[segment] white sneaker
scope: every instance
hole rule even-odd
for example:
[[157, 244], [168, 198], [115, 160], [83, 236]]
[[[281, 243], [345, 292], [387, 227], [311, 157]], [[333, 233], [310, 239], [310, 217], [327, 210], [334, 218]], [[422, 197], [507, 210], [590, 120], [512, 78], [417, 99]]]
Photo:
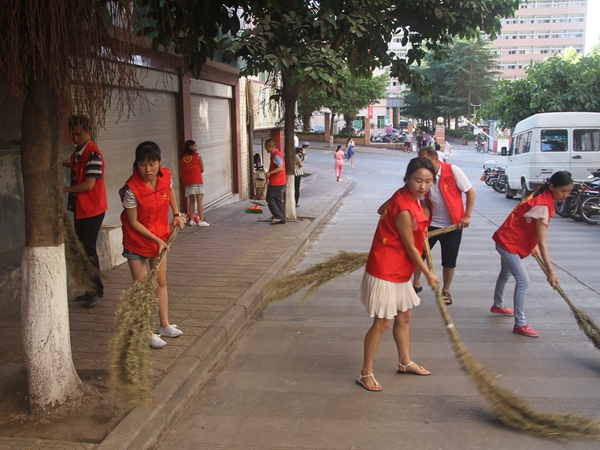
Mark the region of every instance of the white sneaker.
[[199, 222], [198, 222], [197, 226], [202, 227], [207, 227], [211, 225], [205, 221], [201, 221]]
[[190, 226], [194, 226], [197, 224], [192, 220], [188, 220], [187, 224]]
[[178, 337], [184, 333], [182, 331], [178, 329], [177, 325], [172, 324], [164, 328], [159, 328], [159, 334], [162, 336], [174, 338], [174, 337]]
[[161, 338], [159, 334], [155, 334], [153, 333], [150, 340], [150, 347], [156, 349], [160, 349], [167, 345], [167, 343], [162, 339]]

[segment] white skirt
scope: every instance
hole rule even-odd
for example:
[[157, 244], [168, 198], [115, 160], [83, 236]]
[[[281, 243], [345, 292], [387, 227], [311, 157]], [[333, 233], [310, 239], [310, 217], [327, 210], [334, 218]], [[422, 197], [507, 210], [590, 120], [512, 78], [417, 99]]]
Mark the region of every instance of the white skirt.
[[372, 276], [365, 271], [362, 281], [358, 299], [366, 308], [368, 314], [372, 317], [376, 316], [380, 318], [393, 319], [400, 311], [404, 312], [420, 304], [420, 299], [415, 292], [413, 287], [411, 281], [400, 283], [386, 281]]
[[203, 185], [191, 185], [185, 188], [185, 196], [188, 197], [192, 195], [203, 195]]

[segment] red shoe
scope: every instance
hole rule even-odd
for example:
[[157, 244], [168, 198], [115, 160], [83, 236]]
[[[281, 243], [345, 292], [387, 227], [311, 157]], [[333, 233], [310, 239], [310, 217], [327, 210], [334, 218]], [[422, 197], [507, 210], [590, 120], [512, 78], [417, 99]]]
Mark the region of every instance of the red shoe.
[[505, 305], [503, 308], [499, 308], [495, 306], [492, 306], [490, 310], [491, 313], [509, 316], [514, 316], [514, 310], [509, 308], [508, 309]]
[[513, 333], [529, 337], [539, 337], [539, 333], [527, 324], [525, 326], [521, 327], [519, 327], [515, 325], [513, 329]]

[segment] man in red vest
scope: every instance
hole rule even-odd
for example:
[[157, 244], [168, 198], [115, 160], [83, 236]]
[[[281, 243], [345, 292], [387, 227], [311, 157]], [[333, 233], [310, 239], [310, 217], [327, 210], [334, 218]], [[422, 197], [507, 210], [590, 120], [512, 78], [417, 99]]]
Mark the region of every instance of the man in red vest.
[[269, 170], [266, 174], [269, 183], [267, 189], [266, 200], [269, 209], [273, 217], [271, 224], [286, 224], [284, 200], [284, 191], [287, 179], [286, 173], [285, 162], [282, 154], [277, 148], [273, 139], [267, 139], [264, 144], [266, 150], [270, 155], [270, 165]]
[[[475, 200], [475, 192], [470, 182], [462, 170], [454, 165], [439, 161], [438, 154], [433, 147], [424, 147], [418, 153], [419, 157], [425, 157], [431, 160], [436, 171], [436, 181], [423, 201], [427, 202], [431, 211], [429, 229], [430, 231], [456, 224], [458, 229], [429, 239], [429, 243], [432, 248], [438, 240], [441, 244], [443, 285], [442, 292], [446, 305], [452, 304], [452, 298], [450, 292], [450, 288], [454, 274], [462, 235], [462, 229], [468, 227], [470, 223]], [[422, 289], [420, 278], [420, 271], [416, 270], [413, 288], [419, 293]], [[466, 198], [466, 205], [463, 205], [463, 193]]]
[[[69, 163], [63, 163], [63, 167], [70, 168], [71, 186], [63, 188], [63, 193], [68, 193], [68, 209], [74, 213], [74, 225], [77, 236], [81, 242], [86, 253], [99, 271], [99, 264], [96, 246], [97, 239], [107, 208], [107, 199], [104, 181], [104, 163], [102, 155], [98, 148], [91, 140], [92, 128], [90, 118], [83, 116], [71, 116], [68, 123], [72, 140], [76, 144], [76, 148], [70, 158]], [[91, 308], [97, 305], [99, 298], [103, 297], [103, 283], [99, 276], [94, 276], [91, 280], [94, 289], [86, 291], [83, 295], [76, 297], [76, 301], [84, 301], [84, 307]]]

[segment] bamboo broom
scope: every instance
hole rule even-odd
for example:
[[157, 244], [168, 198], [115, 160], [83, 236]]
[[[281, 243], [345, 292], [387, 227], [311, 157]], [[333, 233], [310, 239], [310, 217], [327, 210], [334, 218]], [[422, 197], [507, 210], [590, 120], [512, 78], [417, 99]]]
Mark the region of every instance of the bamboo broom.
[[[161, 251], [153, 268], [142, 280], [134, 281], [132, 286], [121, 296], [120, 303], [113, 320], [114, 332], [109, 343], [109, 369], [112, 380], [130, 403], [137, 404], [148, 401], [152, 386], [149, 367], [149, 329], [151, 331], [152, 317], [158, 302], [156, 295], [157, 283], [157, 272], [166, 254], [166, 248]], [[180, 228], [175, 226], [170, 236], [166, 242], [167, 246], [171, 245]]]
[[[302, 271], [293, 273], [269, 283], [268, 287], [273, 290], [268, 299], [272, 302], [279, 301], [291, 295], [308, 286], [311, 286], [303, 295], [300, 300], [302, 304], [314, 291], [331, 280], [343, 275], [351, 273], [359, 269], [366, 264], [368, 257], [368, 253], [361, 253], [340, 251], [336, 256], [330, 258], [325, 262], [314, 265], [309, 268]], [[429, 233], [429, 238], [458, 229], [456, 224], [451, 226], [435, 230]]]
[[66, 211], [65, 210], [63, 220], [63, 236], [65, 247], [65, 256], [68, 272], [75, 282], [85, 289], [86, 291], [93, 292], [95, 289], [92, 278], [101, 276], [101, 272], [96, 268], [89, 257], [85, 252], [83, 246], [77, 236], [73, 225]]
[[[496, 381], [497, 376], [491, 373], [472, 356], [462, 342], [445, 305], [439, 284], [435, 289], [437, 303], [445, 323], [455, 354], [463, 369], [471, 378], [482, 395], [489, 401], [503, 423], [508, 426], [538, 436], [562, 440], [579, 439], [600, 439], [600, 421], [590, 419], [584, 416], [573, 414], [544, 413], [536, 410], [531, 407], [520, 397], [505, 387], [499, 385]], [[428, 239], [425, 238], [426, 257], [430, 270], [434, 273], [434, 266]]]
[[[580, 328], [596, 348], [600, 350], [600, 330], [598, 326], [591, 317], [577, 308], [570, 300], [559, 284], [557, 282], [554, 288], [563, 298], [570, 308]], [[548, 276], [548, 271], [540, 256], [536, 254], [534, 256], [544, 273]]]

